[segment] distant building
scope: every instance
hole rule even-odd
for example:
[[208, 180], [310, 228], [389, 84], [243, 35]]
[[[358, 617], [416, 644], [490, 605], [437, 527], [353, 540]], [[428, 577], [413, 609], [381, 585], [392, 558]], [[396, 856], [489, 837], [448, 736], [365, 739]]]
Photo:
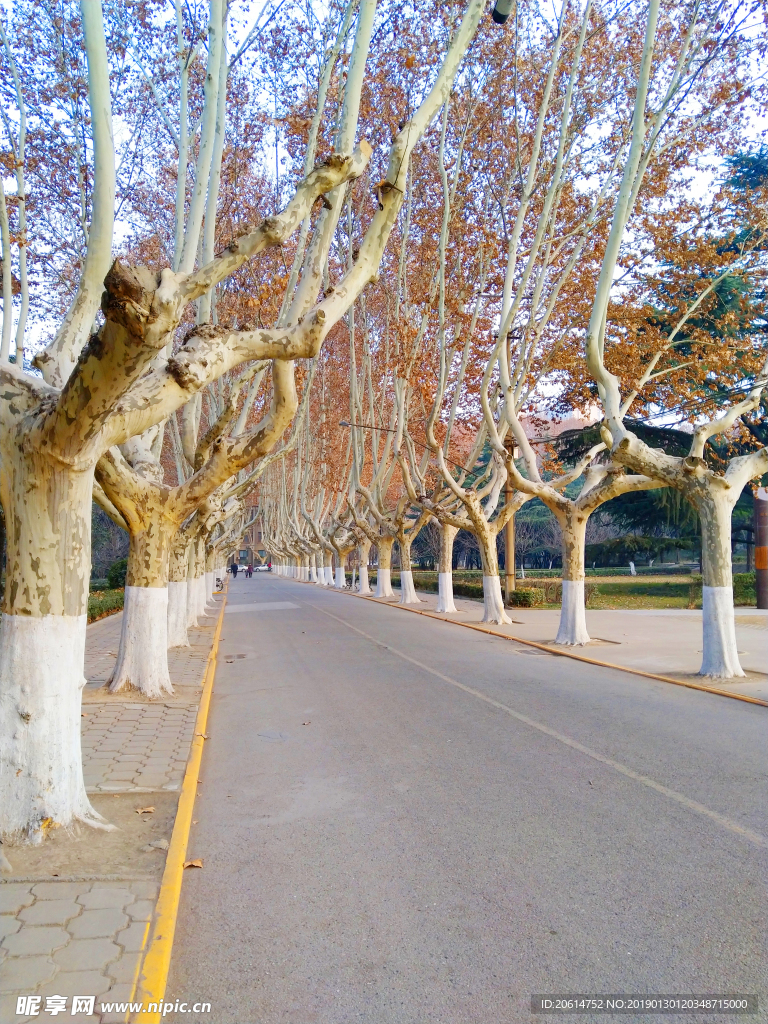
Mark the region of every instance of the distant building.
[[238, 559], [241, 564], [263, 564], [267, 559], [267, 552], [264, 546], [261, 525], [257, 523], [247, 530], [243, 538], [238, 554]]

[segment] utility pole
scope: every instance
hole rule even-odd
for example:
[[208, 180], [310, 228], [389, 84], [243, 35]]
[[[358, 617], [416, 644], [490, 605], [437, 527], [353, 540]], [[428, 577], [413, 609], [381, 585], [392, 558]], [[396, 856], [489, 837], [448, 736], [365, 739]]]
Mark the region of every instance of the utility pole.
[[[515, 524], [513, 514], [504, 528], [505, 548], [505, 603], [509, 604], [511, 593], [516, 589], [515, 582], [516, 575], [515, 562]], [[518, 458], [519, 452], [515, 446], [513, 437], [508, 437], [505, 441], [505, 446], [510, 451], [513, 458]], [[505, 504], [513, 498], [514, 491], [508, 476], [505, 488]]]
[[757, 608], [762, 609], [768, 608], [768, 488], [759, 488], [755, 496], [754, 507], [754, 555], [756, 575], [756, 584]]

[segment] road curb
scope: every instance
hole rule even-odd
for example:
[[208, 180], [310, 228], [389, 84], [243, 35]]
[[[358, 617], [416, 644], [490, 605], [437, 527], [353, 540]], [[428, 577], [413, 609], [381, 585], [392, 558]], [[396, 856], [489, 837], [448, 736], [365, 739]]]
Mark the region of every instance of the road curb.
[[[377, 598], [331, 587], [325, 587], [328, 591], [372, 602], [381, 605], [424, 616], [454, 625], [468, 628], [513, 642], [533, 647], [559, 657], [563, 657], [589, 664], [625, 672], [630, 674], [753, 704], [768, 707], [768, 701], [747, 695], [728, 691], [689, 681], [678, 679], [592, 658], [545, 644], [510, 635], [479, 624], [464, 622], [447, 618], [432, 612], [382, 600]], [[289, 582], [318, 586], [310, 581], [292, 579], [287, 577], [277, 576], [278, 579], [285, 579]]]
[[217, 655], [227, 597], [225, 592], [206, 665], [203, 688], [187, 765], [179, 799], [178, 807], [152, 923], [149, 941], [146, 947], [132, 1002], [142, 1002], [144, 1008], [153, 1003], [160, 1006], [161, 1010], [149, 1012], [145, 1009], [129, 1018], [136, 1024], [158, 1024], [162, 1019], [162, 1004], [165, 995], [179, 905], [185, 861], [205, 739], [205, 733], [217, 663]]

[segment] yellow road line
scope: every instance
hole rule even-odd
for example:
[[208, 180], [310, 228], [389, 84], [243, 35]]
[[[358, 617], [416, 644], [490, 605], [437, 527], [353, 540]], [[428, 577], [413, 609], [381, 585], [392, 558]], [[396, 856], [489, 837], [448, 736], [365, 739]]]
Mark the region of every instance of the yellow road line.
[[[432, 612], [390, 602], [377, 598], [333, 588], [326, 588], [333, 592], [372, 602], [381, 605], [425, 616], [440, 621], [472, 629], [510, 641], [533, 647], [559, 657], [564, 657], [600, 667], [604, 667], [663, 682], [757, 705], [768, 707], [768, 701], [742, 694], [690, 681], [648, 672], [625, 665], [607, 662], [546, 644], [525, 639], [505, 633], [480, 624], [458, 621]], [[308, 581], [290, 580], [288, 582], [303, 583]]]
[[[226, 594], [222, 603], [210, 653], [207, 662], [203, 689], [187, 766], [179, 799], [176, 817], [154, 915], [149, 943], [143, 960], [142, 969], [134, 1001], [143, 1003], [145, 1008], [150, 1004], [157, 1004], [162, 1008], [169, 970], [183, 877], [183, 873], [202, 756], [211, 695], [216, 669], [216, 663], [224, 612], [227, 600]], [[144, 1009], [132, 1018], [138, 1024], [159, 1024], [162, 1018], [161, 1010], [155, 1012]]]

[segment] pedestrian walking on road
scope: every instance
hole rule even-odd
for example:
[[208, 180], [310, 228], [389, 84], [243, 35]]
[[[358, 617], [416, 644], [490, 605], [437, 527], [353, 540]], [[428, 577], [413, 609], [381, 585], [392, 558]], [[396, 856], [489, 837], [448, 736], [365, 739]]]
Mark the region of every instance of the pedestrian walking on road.
[[231, 567], [231, 571], [233, 579], [237, 578], [238, 569], [238, 565], [234, 562]]
[[251, 578], [253, 574], [253, 565], [249, 564], [247, 568], [247, 573], [246, 571], [247, 578]]

